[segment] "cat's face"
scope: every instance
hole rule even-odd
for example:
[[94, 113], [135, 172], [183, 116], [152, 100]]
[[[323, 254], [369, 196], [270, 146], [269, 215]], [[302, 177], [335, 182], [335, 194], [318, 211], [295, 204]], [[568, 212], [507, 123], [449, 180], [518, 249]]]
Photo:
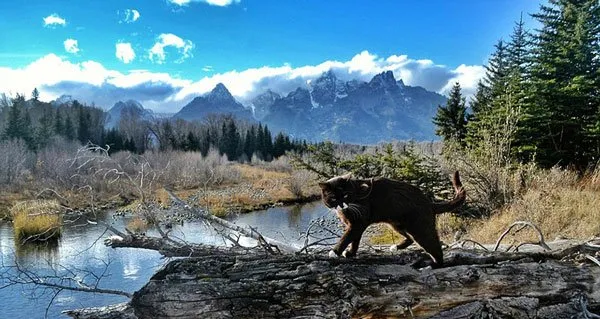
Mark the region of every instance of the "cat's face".
[[324, 182], [320, 182], [319, 185], [321, 188], [323, 203], [329, 208], [346, 208], [349, 203], [353, 203], [357, 201], [357, 197], [366, 185], [361, 185], [355, 180], [353, 180], [350, 174], [345, 175], [332, 178]]

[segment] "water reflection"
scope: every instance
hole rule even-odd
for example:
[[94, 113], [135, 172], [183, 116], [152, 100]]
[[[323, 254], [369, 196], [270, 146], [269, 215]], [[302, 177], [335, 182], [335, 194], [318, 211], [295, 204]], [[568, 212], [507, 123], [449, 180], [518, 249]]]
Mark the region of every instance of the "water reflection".
[[29, 242], [21, 243], [18, 239], [14, 239], [15, 256], [18, 263], [22, 265], [27, 265], [43, 261], [47, 264], [56, 265], [59, 260], [59, 239], [55, 239], [44, 242]]
[[[0, 223], [0, 263], [5, 267], [0, 272], [11, 271], [8, 267], [16, 262], [40, 273], [47, 273], [59, 269], [78, 269], [78, 275], [83, 277], [85, 273], [106, 274], [99, 285], [103, 288], [122, 290], [132, 292], [141, 288], [155, 271], [170, 259], [164, 259], [155, 251], [122, 248], [112, 249], [103, 245], [103, 240], [110, 235], [103, 226], [89, 224], [86, 218], [65, 218], [66, 222], [61, 239], [49, 244], [35, 244], [19, 245], [15, 243], [11, 223]], [[300, 234], [304, 232], [311, 220], [328, 214], [328, 210], [319, 203], [271, 208], [271, 209], [230, 217], [230, 221], [240, 225], [250, 225], [266, 236], [295, 243], [301, 243]], [[45, 305], [51, 301], [52, 294], [35, 294], [36, 299], [32, 300], [32, 291], [26, 287], [12, 286], [0, 290], [0, 299], [2, 303], [1, 318], [42, 318]], [[68, 318], [59, 312], [66, 309], [99, 306], [126, 301], [125, 297], [83, 293], [65, 292], [57, 296], [49, 310], [49, 318]], [[174, 226], [170, 234], [171, 237], [192, 242], [214, 245], [225, 245], [223, 239], [210, 227], [200, 221]], [[90, 217], [113, 225], [116, 229], [123, 229], [132, 217], [113, 217], [113, 214], [103, 212]], [[252, 240], [242, 240], [243, 245], [253, 245]], [[159, 235], [150, 229], [147, 235]]]

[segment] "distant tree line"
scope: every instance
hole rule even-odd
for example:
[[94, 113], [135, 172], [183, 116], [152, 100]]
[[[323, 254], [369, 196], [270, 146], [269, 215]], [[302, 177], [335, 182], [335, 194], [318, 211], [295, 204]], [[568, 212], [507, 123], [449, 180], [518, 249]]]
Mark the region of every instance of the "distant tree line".
[[288, 151], [301, 152], [307, 148], [307, 141], [292, 140], [286, 135], [280, 132], [274, 137], [266, 125], [244, 122], [227, 115], [211, 116], [201, 122], [189, 122], [180, 119], [176, 120], [164, 119], [153, 123], [150, 127], [153, 136], [157, 138], [161, 150], [169, 150], [200, 151], [204, 157], [211, 148], [218, 149], [221, 154], [225, 154], [231, 160], [250, 160], [254, 155], [259, 159], [268, 161], [283, 155]]
[[200, 152], [204, 157], [212, 147], [232, 160], [248, 161], [254, 156], [259, 159], [269, 161], [282, 155], [289, 151], [302, 152], [307, 146], [307, 141], [293, 140], [282, 132], [274, 136], [266, 125], [244, 122], [227, 115], [217, 116], [210, 116], [204, 121], [189, 122], [184, 120], [163, 119], [150, 121], [131, 111], [124, 111], [117, 125], [112, 128], [105, 128], [106, 112], [99, 108], [82, 104], [76, 100], [71, 103], [58, 106], [39, 101], [39, 92], [35, 88], [29, 100], [21, 93], [12, 98], [2, 95], [0, 101], [0, 140], [22, 139], [32, 151], [43, 149], [53, 137], [59, 136], [67, 140], [76, 141], [82, 144], [90, 143], [109, 146], [111, 154], [118, 151], [128, 151], [141, 154], [150, 149], [156, 149], [162, 151], [171, 150], [194, 151]]
[[576, 168], [581, 171], [597, 164], [600, 158], [600, 3], [596, 0], [549, 0], [547, 5], [542, 5], [538, 13], [532, 15], [540, 24], [540, 29], [527, 31], [522, 19], [516, 23], [509, 41], [499, 40], [488, 64], [485, 78], [479, 82], [476, 94], [470, 102], [468, 111], [458, 83], [453, 87], [446, 105], [439, 107], [434, 122], [437, 127], [437, 133], [446, 141], [474, 151], [489, 145], [490, 139], [508, 150], [510, 158], [523, 162], [534, 162], [543, 167], [559, 166]]

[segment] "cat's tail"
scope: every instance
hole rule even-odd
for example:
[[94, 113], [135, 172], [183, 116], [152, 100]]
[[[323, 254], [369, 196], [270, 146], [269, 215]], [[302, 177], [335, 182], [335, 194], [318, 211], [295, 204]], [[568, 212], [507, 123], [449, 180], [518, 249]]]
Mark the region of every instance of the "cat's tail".
[[449, 201], [443, 202], [439, 202], [433, 203], [433, 213], [438, 214], [449, 212], [453, 212], [459, 208], [463, 205], [466, 199], [466, 192], [462, 185], [458, 171], [456, 171], [453, 176], [452, 183], [455, 191], [455, 195], [453, 199]]

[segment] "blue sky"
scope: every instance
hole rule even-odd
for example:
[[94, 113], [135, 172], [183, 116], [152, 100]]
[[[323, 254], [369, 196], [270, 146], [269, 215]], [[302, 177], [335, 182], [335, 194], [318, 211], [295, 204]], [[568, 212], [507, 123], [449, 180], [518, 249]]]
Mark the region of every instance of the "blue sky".
[[[450, 82], [459, 80], [469, 94], [482, 72], [482, 67], [498, 38], [507, 38], [521, 12], [531, 28], [531, 18], [526, 14], [537, 11], [540, 2], [536, 0], [370, 1], [342, 0], [139, 0], [135, 1], [113, 0], [84, 1], [48, 0], [17, 0], [0, 2], [0, 77], [0, 92], [31, 91], [29, 87], [40, 86], [43, 98], [51, 99], [63, 93], [72, 94], [81, 99], [107, 105], [131, 96], [160, 111], [168, 111], [181, 106], [195, 95], [201, 94], [223, 81], [238, 98], [247, 100], [270, 85], [284, 94], [294, 85], [304, 85], [326, 69], [333, 68], [341, 77], [367, 79], [379, 71], [390, 69], [409, 84], [444, 93]], [[282, 83], [291, 80], [293, 85]]]

